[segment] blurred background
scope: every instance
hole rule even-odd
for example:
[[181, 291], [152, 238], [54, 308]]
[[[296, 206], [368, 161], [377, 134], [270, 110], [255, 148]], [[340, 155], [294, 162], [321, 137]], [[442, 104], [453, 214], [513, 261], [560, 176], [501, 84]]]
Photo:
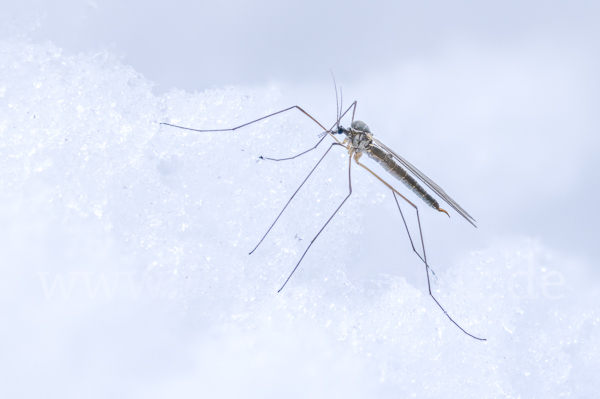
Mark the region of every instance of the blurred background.
[[[477, 230], [450, 210], [451, 220], [419, 203], [428, 256], [436, 271], [450, 268], [477, 251], [502, 257], [508, 248], [520, 254], [520, 242], [534, 242], [542, 259], [534, 265], [559, 270], [570, 295], [564, 303], [577, 309], [597, 309], [597, 303], [581, 293], [596, 295], [600, 274], [597, 264], [600, 190], [599, 186], [600, 28], [600, 3], [592, 1], [551, 2], [545, 1], [423, 1], [419, 2], [277, 1], [131, 1], [26, 0], [4, 4], [0, 21], [0, 39], [24, 39], [32, 43], [54, 42], [67, 55], [112, 54], [154, 83], [153, 94], [162, 99], [174, 90], [184, 99], [185, 94], [233, 86], [240, 92], [257, 92], [260, 111], [267, 107], [273, 112], [297, 104], [328, 127], [335, 122], [336, 98], [330, 70], [342, 90], [344, 107], [358, 100], [356, 118], [365, 121], [377, 137], [426, 173], [477, 220]], [[404, 277], [425, 294], [423, 269], [411, 250], [393, 198], [364, 172], [353, 168], [356, 188], [372, 189], [362, 211], [361, 234], [349, 238], [351, 259], [346, 266], [354, 283], [376, 279], [383, 273]], [[190, 353], [184, 338], [197, 335], [199, 321], [190, 321], [184, 330], [172, 326], [168, 317], [139, 324], [125, 312], [110, 328], [120, 340], [112, 350], [118, 355], [146, 333], [146, 343], [164, 339], [161, 355], [166, 369], [171, 360]], [[113, 343], [99, 317], [89, 324], [73, 323], [66, 317], [63, 326], [75, 326], [74, 336], [96, 336], [110, 348]], [[319, 130], [299, 114], [289, 114], [285, 127], [301, 126], [292, 133], [305, 135], [304, 150], [316, 142]], [[63, 235], [90, 253], [108, 253], [109, 265], [113, 255], [92, 243], [102, 241], [68, 231]], [[9, 289], [5, 306], [19, 322], [26, 312], [13, 307], [14, 300], [36, 309], [22, 292], [11, 294]], [[152, 363], [143, 344], [117, 374]], [[23, 219], [32, 225], [50, 218], [41, 207], [38, 213], [19, 210], [15, 230]], [[57, 247], [48, 240], [65, 221], [52, 219], [39, 234], [48, 249]], [[35, 321], [23, 331], [39, 331], [49, 314], [39, 309]], [[12, 236], [26, 254], [37, 236]], [[574, 359], [574, 369], [588, 369], [585, 347]], [[70, 356], [57, 350], [58, 357], [86, 361], [85, 351], [75, 348]], [[537, 341], [538, 324], [530, 328], [532, 339], [545, 354], [547, 342]], [[545, 301], [532, 314], [546, 314], [558, 302]], [[235, 340], [247, 334], [245, 330], [223, 345], [232, 353], [238, 353]], [[38, 356], [35, 346], [23, 362], [27, 371]], [[588, 327], [580, 334], [598, 334], [592, 310]], [[340, 179], [344, 191], [345, 169], [331, 170], [331, 179]], [[561, 320], [552, 326], [562, 346], [564, 327]], [[35, 340], [9, 329], [9, 333], [29, 344]], [[135, 325], [125, 337], [119, 327], [129, 322]], [[203, 351], [209, 349], [212, 331], [207, 332]], [[158, 172], [170, 173], [167, 159]], [[259, 341], [268, 336], [260, 329], [255, 334]], [[278, 353], [268, 341], [265, 353]], [[106, 349], [100, 348], [91, 358], [100, 358]], [[38, 276], [34, 280], [36, 295], [40, 296]], [[539, 380], [555, 381], [540, 371]], [[527, 346], [514, 351], [527, 357]], [[296, 207], [294, 217], [303, 217], [301, 207]], [[235, 114], [225, 99], [222, 107]], [[155, 165], [149, 161], [148, 173], [155, 172]], [[197, 170], [180, 171], [176, 173], [193, 175]], [[306, 341], [298, 332], [295, 343]], [[218, 350], [207, 359], [221, 358]], [[46, 350], [43, 341], [38, 342], [40, 352]], [[165, 221], [175, 222], [165, 210]], [[274, 157], [290, 155], [264, 153]], [[60, 258], [50, 260], [60, 266]], [[282, 347], [293, 347], [283, 340]], [[3, 279], [7, 289], [11, 280]]]
[[[82, 1], [76, 0], [24, 1], [3, 5], [2, 36], [23, 34], [35, 42], [51, 41], [68, 53], [110, 51], [155, 83], [154, 92], [158, 95], [175, 88], [191, 92], [226, 86], [275, 88], [282, 107], [299, 104], [328, 126], [335, 119], [335, 95], [329, 69], [343, 89], [344, 104], [358, 100], [357, 118], [366, 121], [379, 138], [424, 171], [479, 221], [479, 230], [472, 229], [454, 213], [452, 223], [440, 220], [425, 229], [429, 241], [446, 257], [486, 245], [490, 240], [524, 236], [542, 239], [544, 244], [588, 262], [598, 256], [597, 226], [600, 219], [598, 186], [599, 102], [600, 3], [592, 1], [553, 2], [541, 1], [487, 1], [357, 2], [227, 1], [214, 2], [166, 1]], [[385, 216], [394, 209], [392, 200], [368, 211], [366, 230], [386, 221]], [[375, 257], [382, 251], [376, 249], [368, 256]]]

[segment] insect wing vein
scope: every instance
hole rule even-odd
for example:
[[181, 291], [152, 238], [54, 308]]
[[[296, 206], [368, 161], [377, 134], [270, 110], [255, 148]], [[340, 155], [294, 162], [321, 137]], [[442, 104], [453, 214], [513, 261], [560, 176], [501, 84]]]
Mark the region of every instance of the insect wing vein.
[[424, 183], [470, 223], [476, 227], [474, 218], [470, 215], [439, 186], [409, 162], [398, 154], [375, 138], [372, 138], [373, 142], [382, 149], [388, 152], [399, 162], [403, 165], [414, 175]]

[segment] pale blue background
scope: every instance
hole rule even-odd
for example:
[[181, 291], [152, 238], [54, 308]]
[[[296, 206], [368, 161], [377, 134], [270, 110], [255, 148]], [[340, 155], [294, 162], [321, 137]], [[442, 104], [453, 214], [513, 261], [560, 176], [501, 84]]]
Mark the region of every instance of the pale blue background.
[[[488, 380], [515, 395], [546, 395], [593, 390], [598, 363], [595, 349], [598, 335], [598, 236], [600, 192], [598, 174], [600, 7], [597, 2], [364, 2], [269, 2], [15, 1], [2, 6], [0, 37], [36, 44], [31, 53], [20, 43], [4, 58], [28, 66], [27, 54], [44, 59], [45, 41], [62, 48], [64, 68], [47, 61], [50, 71], [67, 74], [62, 78], [33, 69], [23, 72], [22, 82], [0, 82], [0, 87], [17, 87], [25, 94], [17, 99], [2, 96], [2, 104], [16, 103], [21, 111], [31, 105], [44, 115], [39, 124], [56, 136], [34, 136], [36, 121], [12, 109], [2, 109], [5, 131], [20, 131], [22, 143], [10, 136], [1, 137], [3, 148], [22, 150], [21, 156], [5, 159], [6, 204], [2, 216], [6, 222], [2, 290], [4, 324], [1, 341], [10, 355], [1, 365], [14, 383], [6, 389], [26, 387], [39, 394], [47, 385], [58, 398], [66, 382], [75, 381], [71, 391], [88, 397], [134, 393], [139, 397], [166, 397], [179, 389], [183, 397], [230, 388], [232, 398], [241, 394], [230, 381], [278, 383], [276, 395], [292, 386], [323, 393], [323, 386], [372, 398], [379, 388], [392, 397], [400, 380], [405, 392], [427, 393], [428, 383], [440, 388], [459, 379], [456, 357], [470, 360], [464, 367], [492, 365], [498, 371]], [[274, 118], [252, 134], [241, 131], [214, 142], [213, 165], [195, 154], [203, 139], [157, 127], [166, 118], [236, 122], [298, 104], [328, 126], [335, 119], [335, 99], [329, 69], [343, 88], [344, 104], [358, 100], [357, 117], [367, 122], [377, 137], [422, 169], [479, 221], [476, 230], [452, 211], [450, 220], [421, 206], [427, 250], [436, 272], [453, 271], [441, 283], [447, 302], [495, 339], [481, 348], [465, 342], [426, 296], [423, 270], [408, 246], [390, 196], [362, 172], [354, 169], [356, 200], [313, 252], [289, 293], [277, 296], [274, 290], [297, 253], [276, 254], [279, 242], [301, 246], [293, 236], [295, 227], [313, 218], [316, 190], [290, 209], [289, 219], [257, 257], [246, 257], [247, 249], [292, 185], [294, 165], [304, 171], [313, 160], [278, 167], [255, 163], [256, 155], [283, 156], [298, 142], [307, 149], [319, 133], [297, 115], [280, 124]], [[95, 274], [151, 270], [156, 260], [165, 263], [164, 274], [180, 271], [172, 293], [167, 286], [155, 301], [89, 301], [82, 285], [77, 299], [45, 301], [37, 273], [64, 274], [90, 269]], [[46, 79], [81, 79], [82, 100], [62, 87], [39, 86], [51, 98], [44, 103], [28, 83], [40, 76]], [[111, 54], [153, 83], [153, 97], [147, 98], [143, 79], [122, 90], [128, 71], [110, 60]], [[104, 193], [121, 199], [120, 174], [139, 184], [130, 201], [101, 203]], [[90, 162], [73, 146], [55, 152], [54, 140], [62, 135], [89, 145]], [[372, 297], [353, 292], [348, 301], [337, 270], [343, 270], [356, 287], [373, 288]], [[235, 85], [230, 97], [258, 110], [232, 107], [219, 91], [194, 96], [186, 94]], [[454, 397], [499, 397], [480, 377], [478, 390], [463, 389]], [[315, 187], [329, 176], [343, 192], [345, 173], [332, 159], [330, 174], [323, 172]], [[541, 295], [547, 273], [565, 279], [555, 290], [561, 298]], [[262, 181], [265, 191], [246, 193], [246, 201], [228, 203], [250, 181]], [[104, 114], [68, 112], [56, 100], [75, 106], [86, 101]], [[211, 228], [180, 233], [179, 221], [201, 223], [214, 216]], [[352, 323], [362, 324], [354, 345], [339, 339], [338, 330], [352, 330]], [[535, 296], [504, 303], [516, 281], [520, 295], [532, 285]], [[21, 158], [38, 162], [50, 178], [22, 167]], [[146, 198], [172, 190], [159, 211]], [[171, 250], [183, 243], [204, 244], [180, 256]], [[75, 174], [77, 183], [62, 189], [64, 171]], [[98, 182], [86, 170], [71, 170], [72, 164], [98, 169]], [[384, 364], [390, 375], [380, 388], [376, 383]], [[394, 289], [372, 283], [374, 279], [399, 282]], [[238, 219], [213, 207], [222, 200]], [[286, 142], [279, 126], [301, 136]], [[141, 147], [143, 166], [132, 172], [134, 162]], [[127, 98], [113, 108], [101, 96], [120, 99]], [[259, 142], [258, 130], [277, 142]], [[394, 326], [403, 308], [406, 313], [401, 327]], [[311, 380], [315, 363], [321, 380]], [[138, 211], [149, 218], [128, 220]], [[41, 186], [52, 194], [49, 206]], [[256, 305], [242, 302], [256, 294]], [[84, 218], [72, 204], [86, 208]], [[111, 82], [96, 90], [93, 82]], [[43, 384], [30, 386], [31, 375]], [[172, 108], [162, 108], [153, 101], [163, 101]], [[97, 217], [95, 206], [109, 214]], [[52, 125], [53, 114], [65, 118]], [[334, 247], [337, 237], [347, 248]], [[196, 280], [189, 285], [182, 272]], [[204, 199], [206, 208], [193, 208]]]
[[231, 85], [255, 88], [274, 85], [282, 90], [281, 106], [300, 104], [329, 125], [334, 115], [333, 92], [329, 74], [330, 67], [344, 90], [346, 104], [355, 99], [359, 101], [358, 117], [368, 122], [379, 137], [427, 172], [479, 221], [480, 229], [466, 240], [483, 246], [488, 238], [522, 235], [542, 238], [546, 245], [589, 260], [598, 256], [597, 226], [600, 219], [598, 179], [599, 84], [600, 4], [592, 1], [553, 2], [531, 1], [318, 2], [246, 1], [193, 2], [179, 1], [22, 1], [3, 5], [4, 33], [42, 24], [29, 34], [34, 42], [50, 40], [70, 53], [110, 50], [154, 83], [157, 95], [176, 87], [190, 92]]

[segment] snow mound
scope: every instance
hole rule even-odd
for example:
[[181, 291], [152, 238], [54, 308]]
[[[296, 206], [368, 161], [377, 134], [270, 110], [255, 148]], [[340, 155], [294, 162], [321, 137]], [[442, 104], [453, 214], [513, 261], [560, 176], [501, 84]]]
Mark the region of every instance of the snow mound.
[[353, 194], [314, 244], [284, 291], [277, 293], [310, 241], [348, 193], [347, 154], [334, 147], [254, 254], [249, 255], [292, 194], [330, 144], [329, 138], [315, 151], [291, 161], [270, 163], [259, 156], [288, 157], [310, 148], [318, 141], [319, 127], [295, 110], [233, 132], [200, 133], [164, 126], [163, 122], [205, 129], [233, 127], [286, 107], [274, 90], [219, 89], [193, 94], [175, 90], [157, 98], [146, 78], [106, 53], [67, 56], [53, 45], [4, 40], [0, 45], [0, 258], [3, 264], [0, 291], [3, 320], [0, 330], [2, 397], [333, 397], [441, 397], [462, 398], [595, 396], [600, 388], [596, 376], [600, 371], [598, 289], [590, 286], [585, 293], [575, 292], [578, 263], [555, 254], [535, 240], [512, 240], [465, 256], [464, 261], [439, 274], [433, 289], [440, 302], [462, 327], [488, 341], [474, 341], [455, 327], [421, 287], [413, 287], [400, 276], [385, 276], [364, 285], [350, 279], [346, 265], [358, 240], [377, 240], [360, 235], [364, 204], [381, 200], [379, 183], [364, 174], [354, 173]]

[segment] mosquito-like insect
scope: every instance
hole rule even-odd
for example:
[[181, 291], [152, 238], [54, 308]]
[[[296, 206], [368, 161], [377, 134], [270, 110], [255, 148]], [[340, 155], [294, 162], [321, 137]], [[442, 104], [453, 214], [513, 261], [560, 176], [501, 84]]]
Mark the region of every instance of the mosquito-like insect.
[[[331, 128], [327, 129], [314, 118], [300, 107], [296, 105], [257, 119], [236, 127], [223, 129], [202, 130], [165, 123], [160, 124], [197, 132], [218, 132], [233, 131], [282, 113], [295, 109], [299, 110], [322, 128], [323, 132], [319, 135], [320, 139], [314, 147], [294, 156], [280, 159], [261, 157], [261, 159], [273, 161], [282, 161], [294, 159], [314, 150], [329, 136], [335, 140], [319, 160], [308, 175], [290, 198], [275, 220], [250, 254], [254, 252], [263, 241], [292, 200], [333, 147], [338, 146], [345, 148], [349, 155], [349, 166], [348, 173], [349, 193], [340, 204], [311, 241], [292, 271], [281, 287], [278, 292], [284, 288], [300, 264], [314, 242], [343, 205], [352, 194], [351, 173], [352, 158], [359, 165], [374, 176], [392, 191], [396, 203], [403, 220], [413, 250], [425, 265], [429, 294], [451, 322], [467, 335], [478, 340], [485, 341], [485, 339], [474, 336], [463, 329], [445, 310], [434, 296], [432, 292], [429, 271], [420, 220], [418, 207], [395, 189], [386, 181], [360, 162], [360, 158], [364, 154], [378, 163], [391, 175], [402, 182], [428, 205], [438, 211], [450, 216], [446, 210], [440, 208], [438, 201], [425, 190], [416, 179], [421, 181], [476, 228], [474, 219], [439, 186], [405, 159], [375, 138], [367, 125], [363, 121], [354, 120], [357, 103], [355, 100], [342, 114], [342, 106], [337, 106], [337, 120]], [[398, 196], [414, 208], [416, 213], [423, 256], [416, 249], [398, 200]], [[340, 125], [340, 120], [352, 109], [352, 121], [350, 127], [346, 128]], [[342, 143], [335, 135], [345, 135]], [[336, 87], [336, 103], [338, 102]]]

